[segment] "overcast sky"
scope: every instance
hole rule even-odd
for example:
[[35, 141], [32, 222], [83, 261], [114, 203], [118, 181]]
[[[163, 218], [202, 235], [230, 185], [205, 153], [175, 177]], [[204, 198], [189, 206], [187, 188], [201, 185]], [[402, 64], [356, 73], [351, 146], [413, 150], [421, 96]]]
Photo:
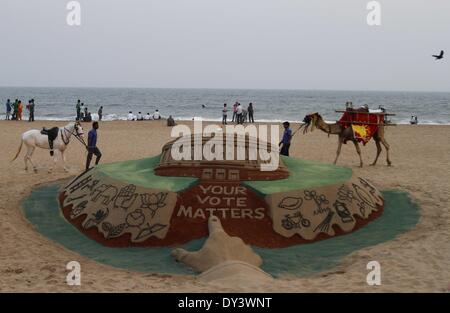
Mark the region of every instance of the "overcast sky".
[[[208, 88], [309, 89], [450, 91], [450, 0], [381, 0], [382, 25], [371, 27], [366, 24], [367, 0], [81, 0], [81, 27], [71, 27], [66, 24], [66, 0], [0, 0], [0, 86], [42, 86]], [[439, 52], [446, 49], [448, 58], [435, 62], [431, 55]]]

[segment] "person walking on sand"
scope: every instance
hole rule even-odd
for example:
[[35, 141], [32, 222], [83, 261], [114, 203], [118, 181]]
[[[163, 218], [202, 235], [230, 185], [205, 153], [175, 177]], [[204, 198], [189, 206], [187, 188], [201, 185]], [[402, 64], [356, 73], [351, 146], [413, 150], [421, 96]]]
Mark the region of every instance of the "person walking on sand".
[[21, 120], [20, 121], [22, 120], [23, 106], [21, 101], [19, 100], [18, 104], [17, 115], [17, 120]]
[[78, 99], [76, 106], [76, 120], [79, 121], [81, 117], [81, 101]]
[[228, 108], [227, 110], [227, 105], [228, 104], [224, 103], [222, 111], [222, 124], [226, 125], [227, 123], [227, 114]]
[[103, 110], [103, 106], [100, 106], [99, 110], [98, 111], [98, 120], [100, 121], [102, 120]]
[[252, 102], [251, 104], [250, 102], [247, 109], [248, 113], [248, 119], [249, 123], [254, 123], [254, 116], [253, 118], [254, 110]]
[[12, 109], [10, 99], [7, 99], [6, 106], [6, 120], [10, 120], [11, 110]]
[[89, 169], [93, 154], [95, 154], [96, 158], [95, 165], [98, 165], [102, 155], [100, 151], [97, 146], [97, 129], [99, 128], [99, 124], [96, 120], [92, 125], [92, 129], [89, 131], [88, 136], [88, 144], [87, 148], [88, 152], [86, 163], [86, 170], [88, 170]]
[[289, 156], [289, 151], [292, 135], [292, 130], [289, 128], [290, 124], [290, 123], [286, 121], [283, 123], [284, 131], [283, 136], [281, 142], [280, 140], [279, 146], [283, 145], [282, 146], [280, 152], [280, 154], [285, 156]]

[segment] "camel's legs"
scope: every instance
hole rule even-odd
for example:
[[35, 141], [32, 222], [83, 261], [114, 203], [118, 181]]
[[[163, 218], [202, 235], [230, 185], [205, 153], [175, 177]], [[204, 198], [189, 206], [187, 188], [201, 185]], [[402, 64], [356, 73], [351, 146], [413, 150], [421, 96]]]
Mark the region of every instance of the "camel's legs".
[[387, 165], [390, 166], [391, 166], [391, 162], [389, 156], [389, 150], [390, 146], [387, 142], [383, 136], [381, 139], [380, 137], [381, 142], [384, 146], [386, 150], [386, 157]]
[[361, 154], [361, 150], [358, 142], [356, 140], [352, 142], [354, 143], [354, 144], [357, 152], [359, 156], [360, 162], [360, 167], [363, 167], [363, 163]]
[[372, 166], [376, 165], [378, 158], [382, 150], [380, 142], [380, 139], [374, 137], [375, 143], [377, 148], [377, 152], [376, 157], [372, 164], [371, 164]]
[[25, 170], [28, 170], [28, 164], [27, 162], [29, 161], [33, 167], [33, 169], [36, 173], [37, 170], [35, 165], [32, 160], [32, 155], [34, 151], [35, 147], [33, 146], [27, 146], [27, 152], [24, 157], [25, 163]]
[[335, 159], [334, 164], [336, 164], [341, 151], [342, 144], [343, 140], [343, 138], [339, 137], [338, 137], [338, 146], [336, 154], [336, 158]]

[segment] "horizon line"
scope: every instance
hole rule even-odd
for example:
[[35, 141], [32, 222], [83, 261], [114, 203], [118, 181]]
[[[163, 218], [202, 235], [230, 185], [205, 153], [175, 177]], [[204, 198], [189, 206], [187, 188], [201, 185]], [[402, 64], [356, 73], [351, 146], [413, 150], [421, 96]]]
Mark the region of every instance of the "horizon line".
[[169, 89], [194, 90], [250, 90], [265, 91], [263, 90], [272, 91], [323, 91], [346, 92], [389, 92], [422, 93], [450, 93], [450, 90], [446, 91], [442, 90], [396, 90], [392, 89], [388, 90], [376, 89], [330, 89], [326, 88], [322, 89], [318, 88], [250, 88], [240, 87], [236, 88], [230, 87], [153, 87], [133, 86], [135, 87], [127, 86], [20, 86], [14, 85], [16, 86], [0, 86], [0, 88], [42, 88], [65, 89], [134, 89], [164, 89], [171, 90]]

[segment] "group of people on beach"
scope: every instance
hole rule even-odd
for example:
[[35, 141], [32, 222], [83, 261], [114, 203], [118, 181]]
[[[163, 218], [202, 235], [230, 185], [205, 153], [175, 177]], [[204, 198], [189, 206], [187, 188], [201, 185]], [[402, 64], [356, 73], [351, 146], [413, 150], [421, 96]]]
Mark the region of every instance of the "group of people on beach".
[[[247, 122], [254, 123], [254, 110], [253, 103], [250, 102], [245, 109], [239, 102], [235, 102], [232, 109], [232, 118], [231, 122], [238, 124], [242, 124]], [[280, 149], [280, 154], [285, 156], [289, 156], [289, 152], [291, 141], [293, 134], [288, 121], [284, 121], [283, 126], [284, 130], [282, 139], [279, 143]], [[224, 103], [222, 113], [222, 124], [226, 125], [227, 123], [228, 110], [227, 103]]]
[[[232, 109], [233, 111], [232, 117], [232, 121], [230, 122], [233, 122], [237, 124], [242, 124], [248, 121], [250, 123], [254, 123], [254, 111], [253, 104], [251, 103], [250, 102], [246, 109], [238, 102], [235, 102]], [[225, 102], [222, 111], [222, 124], [227, 124], [228, 108], [226, 103]]]
[[145, 115], [144, 115], [140, 112], [136, 115], [131, 111], [129, 111], [127, 118], [128, 121], [135, 121], [154, 120], [159, 120], [161, 119], [161, 115], [158, 109], [156, 109], [154, 113], [151, 116], [149, 112]]
[[[87, 106], [86, 106], [78, 99], [76, 106], [76, 119], [77, 121], [90, 122], [92, 121], [92, 116], [91, 111], [90, 113]], [[98, 110], [98, 120], [100, 121], [102, 120], [103, 112], [103, 106], [99, 106], [101, 107]]]
[[[6, 120], [13, 120], [22, 121], [23, 119], [23, 105], [21, 100], [17, 99], [16, 98], [13, 104], [10, 100], [11, 99], [7, 99], [6, 106]], [[34, 117], [35, 105], [34, 99], [29, 99], [28, 104], [27, 103], [26, 108], [28, 112], [28, 121], [30, 122], [34, 121]]]

